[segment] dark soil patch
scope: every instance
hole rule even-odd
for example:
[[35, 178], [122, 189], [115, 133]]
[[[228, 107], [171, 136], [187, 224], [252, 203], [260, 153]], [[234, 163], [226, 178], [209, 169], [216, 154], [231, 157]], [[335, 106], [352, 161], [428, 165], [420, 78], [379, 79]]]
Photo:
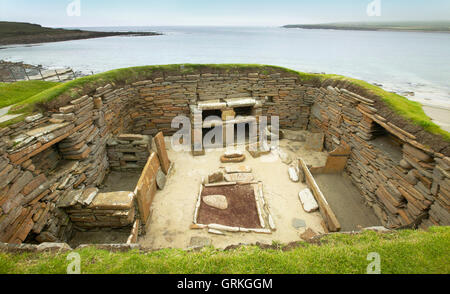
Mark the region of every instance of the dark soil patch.
[[224, 195], [228, 201], [228, 208], [225, 210], [214, 208], [207, 205], [202, 201], [198, 213], [198, 222], [202, 224], [218, 224], [235, 227], [254, 228], [261, 228], [259, 221], [253, 187], [250, 185], [235, 185], [231, 186], [211, 187], [204, 188], [201, 196], [216, 195]]

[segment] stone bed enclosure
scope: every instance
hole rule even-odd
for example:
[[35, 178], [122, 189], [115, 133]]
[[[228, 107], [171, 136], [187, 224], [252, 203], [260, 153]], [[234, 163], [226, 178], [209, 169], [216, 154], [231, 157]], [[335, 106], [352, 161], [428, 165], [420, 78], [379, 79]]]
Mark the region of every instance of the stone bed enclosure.
[[[172, 119], [180, 114], [190, 118], [199, 113], [198, 106], [206, 102], [219, 103], [222, 119], [236, 114], [227, 102], [237, 99], [250, 100], [246, 114], [256, 116], [279, 116], [281, 129], [319, 131], [325, 134], [324, 148], [330, 153], [326, 167], [312, 168], [300, 162], [307, 175], [307, 181], [317, 199], [319, 192], [315, 190], [312, 175], [319, 173], [346, 172], [371, 208], [386, 228], [421, 227], [450, 224], [450, 144], [439, 136], [431, 134], [396, 114], [377, 96], [366, 89], [344, 80], [334, 79], [307, 79], [296, 73], [282, 68], [266, 66], [185, 66], [176, 69], [160, 67], [145, 75], [104, 82], [96, 81], [95, 87], [83, 87], [73, 98], [64, 93], [22, 121], [2, 127], [0, 133], [0, 242], [19, 244], [23, 243], [66, 242], [76, 230], [86, 230], [102, 228], [124, 228], [130, 232], [128, 243], [136, 243], [138, 234], [144, 234], [152, 201], [158, 190], [156, 181], [170, 174], [171, 164], [164, 147], [164, 136], [171, 136], [178, 130], [170, 128]], [[133, 171], [143, 172], [135, 189], [130, 191], [102, 192], [102, 183], [110, 171]], [[319, 199], [320, 211], [330, 231], [338, 231], [326, 202]]]

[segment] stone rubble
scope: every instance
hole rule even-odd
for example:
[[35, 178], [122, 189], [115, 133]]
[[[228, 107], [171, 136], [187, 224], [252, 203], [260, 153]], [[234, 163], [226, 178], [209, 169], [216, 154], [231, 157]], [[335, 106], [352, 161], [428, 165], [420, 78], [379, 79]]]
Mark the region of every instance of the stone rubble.
[[297, 163], [297, 165], [294, 164], [294, 165], [291, 164], [288, 168], [288, 172], [290, 180], [293, 182], [299, 182], [300, 177], [300, 170]]

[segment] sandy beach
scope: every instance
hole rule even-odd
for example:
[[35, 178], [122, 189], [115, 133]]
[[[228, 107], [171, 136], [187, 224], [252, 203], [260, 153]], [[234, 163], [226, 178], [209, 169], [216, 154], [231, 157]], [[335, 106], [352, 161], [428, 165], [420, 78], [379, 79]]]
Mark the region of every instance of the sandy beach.
[[431, 118], [433, 122], [440, 126], [444, 131], [450, 132], [450, 108], [425, 104], [423, 104], [423, 108], [425, 113]]

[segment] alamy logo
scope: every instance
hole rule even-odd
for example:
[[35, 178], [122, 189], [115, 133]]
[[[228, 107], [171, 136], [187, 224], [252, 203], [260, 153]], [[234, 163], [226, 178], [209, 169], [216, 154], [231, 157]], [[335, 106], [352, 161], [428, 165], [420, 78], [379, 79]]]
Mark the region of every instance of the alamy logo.
[[367, 260], [372, 262], [367, 266], [367, 274], [381, 274], [381, 259], [379, 253], [375, 252], [372, 252], [367, 255]]
[[81, 1], [79, 0], [75, 0], [68, 4], [68, 5], [66, 9], [66, 12], [69, 17], [76, 16], [78, 17], [81, 16]]
[[69, 254], [68, 255], [66, 259], [66, 260], [71, 261], [67, 267], [67, 271], [66, 269], [67, 274], [81, 274], [81, 258], [79, 254], [74, 252], [73, 252]]
[[367, 12], [367, 15], [371, 17], [376, 16], [381, 16], [381, 0], [374, 0], [368, 4], [366, 12]]

